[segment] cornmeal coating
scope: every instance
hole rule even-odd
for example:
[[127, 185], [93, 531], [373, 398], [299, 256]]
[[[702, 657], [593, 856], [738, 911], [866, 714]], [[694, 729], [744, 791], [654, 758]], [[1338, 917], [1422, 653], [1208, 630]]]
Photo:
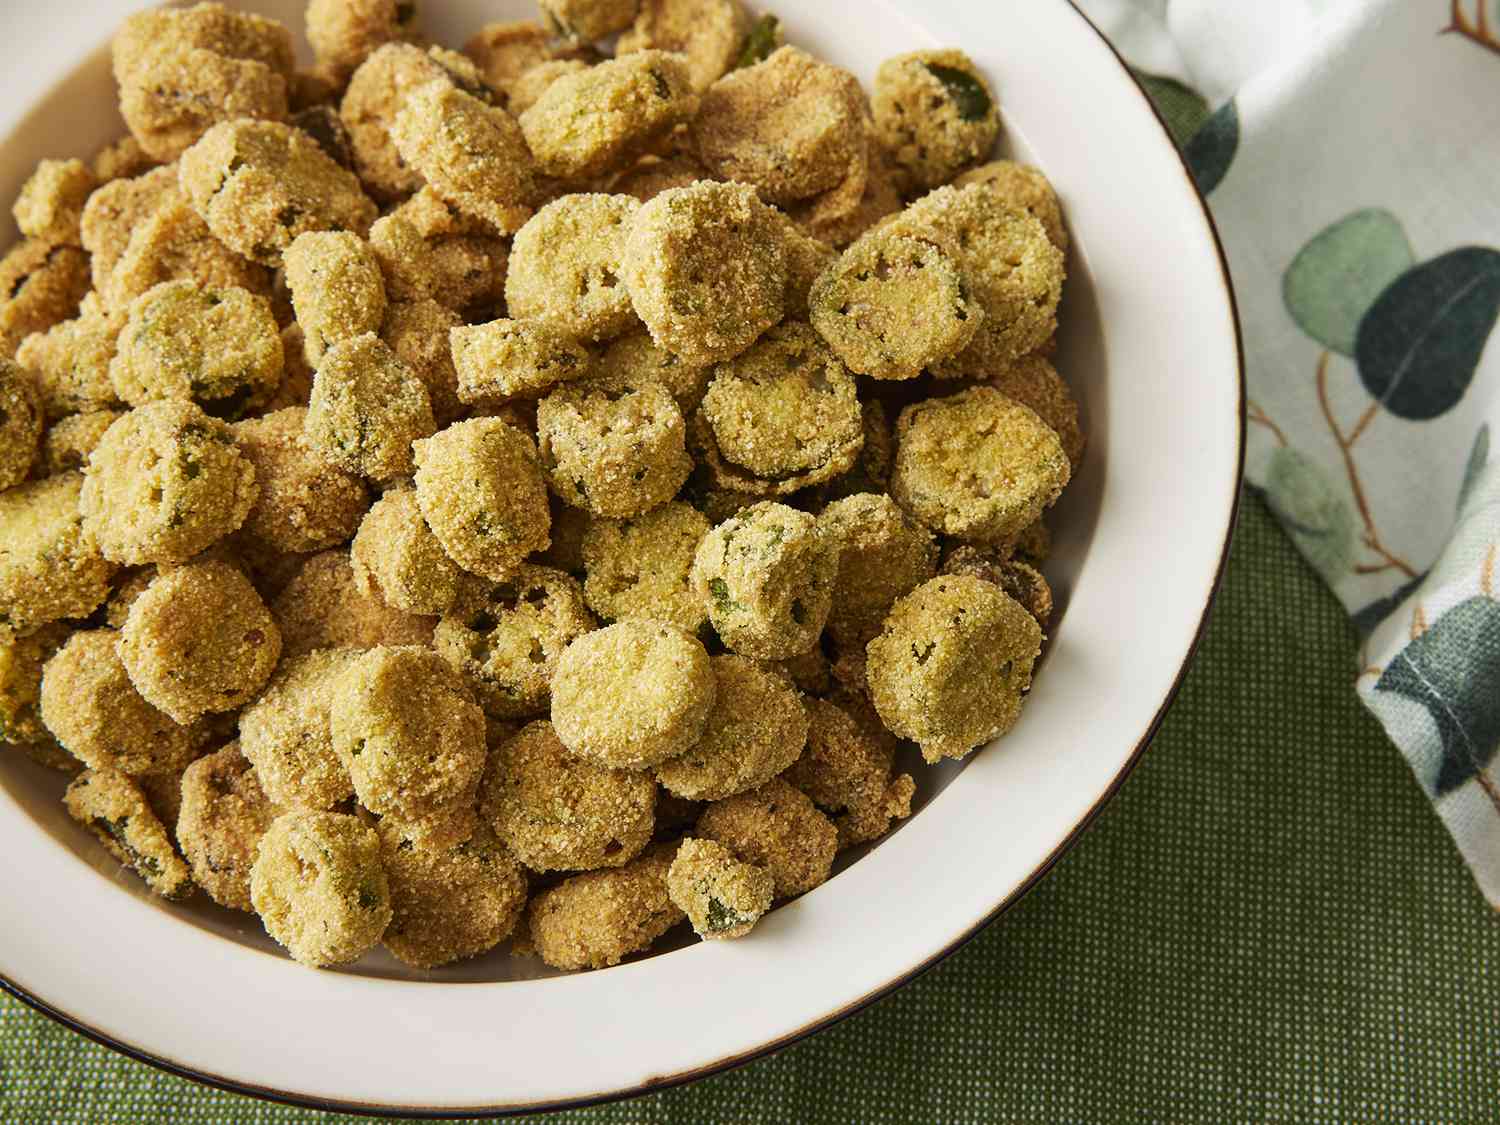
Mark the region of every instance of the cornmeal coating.
[[750, 185], [706, 182], [662, 192], [637, 212], [626, 245], [623, 275], [637, 315], [645, 322], [656, 344], [692, 364], [703, 365], [728, 359], [746, 350], [765, 330], [782, 319], [788, 274], [785, 244], [778, 236], [778, 219]]
[[839, 544], [811, 515], [769, 500], [750, 507], [715, 527], [699, 544], [692, 574], [693, 587], [708, 606], [710, 620], [723, 643], [740, 654], [762, 660], [781, 660], [812, 649], [829, 616], [838, 568]]
[[583, 539], [590, 525], [596, 521], [589, 513], [565, 503], [555, 496], [549, 496], [549, 508], [551, 516], [551, 542], [547, 550], [536, 556], [539, 562], [563, 571], [579, 579], [584, 578]]
[[60, 747], [43, 722], [39, 707], [41, 683], [45, 664], [71, 634], [72, 628], [65, 623], [54, 622], [23, 638], [0, 642], [0, 750], [13, 749], [21, 751], [40, 763], [54, 768], [78, 770], [82, 764]]
[[649, 380], [589, 381], [558, 387], [538, 403], [537, 425], [539, 457], [550, 482], [560, 496], [598, 516], [622, 519], [643, 513], [670, 500], [685, 482], [694, 465], [686, 450], [685, 424], [673, 398], [661, 384]]
[[538, 397], [560, 383], [582, 378], [594, 373], [594, 361], [590, 351], [565, 328], [534, 320], [501, 319], [482, 324], [450, 330], [452, 359], [457, 373], [458, 397], [465, 402], [480, 406], [498, 406], [513, 398]]
[[614, 181], [612, 188], [614, 192], [631, 196], [641, 203], [647, 202], [662, 192], [671, 188], [688, 186], [698, 181], [712, 178], [693, 155], [685, 153], [676, 153], [667, 157], [660, 157], [649, 154], [640, 158], [635, 165]]
[[316, 373], [305, 423], [307, 440], [328, 462], [377, 481], [387, 481], [413, 473], [413, 443], [435, 433], [435, 422], [425, 386], [408, 365], [372, 332], [335, 344], [325, 355]]
[[998, 193], [979, 183], [961, 189], [941, 187], [912, 205], [885, 228], [891, 234], [907, 234], [936, 243], [954, 261], [968, 286], [968, 294], [986, 313], [968, 347], [940, 365], [945, 373], [960, 375], [988, 374], [1043, 345], [1056, 330], [1056, 311], [1065, 274], [1062, 252], [1050, 241], [1042, 224], [1028, 213], [1011, 208]]
[[12, 357], [26, 337], [38, 332], [44, 332], [75, 315], [90, 283], [88, 256], [75, 246], [51, 245], [36, 239], [29, 239], [15, 246], [0, 261], [0, 294], [8, 294], [0, 303], [0, 357]]
[[1033, 410], [989, 387], [980, 385], [945, 398], [930, 399], [904, 408], [897, 423], [898, 449], [891, 480], [891, 496], [908, 512], [930, 528], [956, 538], [991, 543], [1018, 535], [1055, 501], [1070, 478], [1069, 460], [1058, 436]]
[[37, 459], [44, 426], [44, 415], [40, 397], [32, 376], [13, 360], [0, 358], [0, 491], [11, 488], [26, 479]]
[[232, 430], [240, 451], [253, 467], [259, 491], [241, 531], [276, 552], [301, 553], [331, 548], [352, 538], [370, 502], [362, 478], [326, 461], [308, 440], [305, 432], [306, 408], [293, 406], [235, 423]]
[[[353, 170], [354, 162], [352, 142], [335, 106], [326, 102], [322, 96], [316, 102], [292, 114], [290, 124], [311, 136], [323, 151], [342, 167]], [[330, 88], [327, 92], [328, 99], [336, 96], [336, 91]]]
[[47, 330], [28, 336], [16, 351], [16, 362], [30, 373], [46, 418], [53, 422], [72, 414], [114, 409], [119, 403], [108, 371], [124, 319], [95, 312], [60, 322]]
[[608, 621], [651, 620], [668, 623], [690, 633], [697, 633], [708, 621], [706, 604], [692, 586], [691, 573], [698, 546], [710, 529], [709, 521], [689, 504], [673, 500], [642, 515], [622, 520], [590, 519], [582, 538], [583, 590], [590, 609]]
[[528, 70], [557, 57], [551, 45], [552, 33], [534, 20], [492, 22], [484, 25], [464, 43], [463, 52], [475, 65], [484, 82], [507, 99], [507, 107], [511, 108], [508, 100], [514, 85]]
[[251, 900], [269, 935], [285, 947], [294, 959], [313, 968], [353, 961], [379, 942], [392, 917], [389, 884], [381, 862], [379, 836], [354, 816], [328, 812], [295, 811], [278, 815], [261, 839], [251, 871]]
[[984, 159], [992, 150], [1000, 128], [997, 104], [992, 89], [971, 59], [960, 49], [914, 51], [885, 60], [876, 73], [871, 107], [881, 142], [896, 166], [902, 189], [910, 195], [945, 184], [963, 169]]
[[132, 683], [117, 653], [117, 631], [110, 629], [76, 631], [45, 665], [40, 692], [40, 715], [47, 729], [69, 752], [91, 769], [109, 769], [132, 775], [179, 771], [197, 754], [193, 730], [177, 724], [142, 698]]
[[669, 897], [666, 878], [676, 849], [673, 845], [657, 845], [630, 864], [615, 870], [596, 871], [574, 876], [534, 897], [527, 911], [529, 936], [537, 954], [547, 965], [563, 970], [598, 969], [620, 963], [628, 955], [646, 950], [657, 939], [684, 919], [684, 913]]
[[1069, 239], [1056, 191], [1045, 175], [1036, 167], [1008, 160], [999, 160], [984, 164], [965, 172], [953, 181], [953, 187], [962, 189], [972, 184], [985, 184], [998, 194], [1005, 204], [1015, 209], [1026, 211], [1041, 222], [1050, 241], [1065, 254], [1069, 247]]
[[787, 266], [787, 286], [784, 298], [786, 317], [790, 320], [808, 321], [810, 310], [809, 297], [815, 281], [840, 257], [832, 246], [806, 233], [790, 218], [778, 211], [776, 214], [785, 250]]
[[839, 561], [827, 629], [840, 647], [861, 648], [878, 633], [893, 602], [937, 574], [938, 548], [931, 533], [906, 513], [887, 495], [863, 493], [831, 502], [818, 517], [819, 529], [835, 542]]
[[307, 42], [312, 46], [319, 70], [341, 86], [370, 54], [387, 43], [408, 41], [420, 38], [418, 23], [418, 5], [410, 0], [309, 0], [305, 14]]
[[816, 332], [805, 322], [787, 321], [771, 329], [743, 354], [717, 365], [697, 416], [702, 424], [694, 431], [721, 486], [762, 495], [781, 495], [831, 479], [851, 467], [863, 443], [863, 426], [855, 379]]
[[630, 332], [611, 341], [595, 358], [593, 370], [604, 382], [651, 380], [663, 385], [672, 396], [685, 418], [689, 417], [701, 402], [709, 381], [711, 370], [710, 366], [692, 363], [658, 346], [647, 331]]
[[94, 175], [82, 161], [76, 159], [64, 160], [42, 160], [24, 185], [13, 207], [13, 214], [23, 236], [54, 244], [80, 245], [80, 219], [86, 200], [99, 184]]
[[115, 180], [138, 176], [150, 170], [157, 162], [142, 149], [134, 136], [128, 133], [102, 148], [95, 154], [91, 169], [98, 184], [106, 184]]
[[263, 405], [279, 388], [283, 370], [282, 340], [267, 300], [240, 288], [203, 288], [188, 279], [157, 284], [132, 302], [110, 366], [110, 379], [119, 398], [132, 407], [163, 399], [190, 400], [215, 417], [234, 419]]
[[233, 743], [188, 765], [180, 780], [181, 804], [175, 831], [177, 842], [190, 867], [193, 879], [216, 903], [232, 909], [253, 912], [250, 888], [250, 874], [260, 841], [279, 812], [263, 791], [255, 771], [243, 755], [237, 743]]
[[1032, 565], [1013, 557], [1000, 557], [1000, 552], [968, 544], [960, 544], [945, 555], [941, 569], [941, 574], [968, 575], [994, 583], [1027, 610], [1045, 631], [1053, 609], [1053, 597], [1051, 588], [1044, 576]]
[[0, 643], [9, 643], [61, 618], [84, 618], [108, 597], [110, 579], [118, 567], [102, 556], [97, 540], [85, 524], [79, 508], [83, 479], [79, 473], [63, 473], [0, 492]]
[[283, 253], [299, 235], [309, 231], [346, 230], [363, 237], [378, 214], [374, 203], [365, 195], [355, 174], [339, 166], [308, 134], [280, 122], [239, 120], [216, 125], [182, 155], [179, 165], [179, 179], [195, 210], [218, 239], [241, 255], [273, 267], [281, 264]]
[[523, 914], [529, 889], [521, 866], [488, 830], [480, 828], [468, 839], [444, 848], [419, 842], [402, 833], [397, 826], [384, 821], [377, 826], [383, 863], [389, 882], [393, 914], [382, 940], [391, 953], [408, 966], [428, 969], [487, 952], [510, 935]]
[[254, 587], [235, 566], [211, 559], [191, 562], [160, 572], [132, 603], [118, 642], [119, 656], [140, 695], [181, 725], [188, 725], [209, 713], [235, 710], [254, 698], [270, 677], [281, 654], [280, 631]]
[[927, 762], [960, 757], [1009, 731], [1017, 721], [1042, 639], [1041, 627], [1026, 609], [993, 584], [964, 574], [934, 578], [894, 604], [881, 633], [867, 646], [867, 676], [871, 697], [884, 723], [895, 734], [918, 743]]
[[515, 120], [505, 111], [455, 87], [449, 80], [437, 79], [413, 90], [390, 125], [390, 134], [402, 159], [423, 176], [432, 191], [464, 212], [482, 218], [501, 234], [513, 234], [530, 218], [536, 193], [535, 172], [525, 138]]
[[498, 718], [527, 718], [548, 712], [550, 685], [562, 654], [574, 640], [596, 628], [597, 623], [588, 610], [578, 581], [562, 571], [532, 564], [521, 564], [509, 579], [496, 583], [470, 576], [460, 584], [458, 596], [435, 630], [434, 648], [463, 678], [488, 715]]
[[711, 657], [715, 683], [715, 697], [702, 738], [687, 753], [658, 765], [655, 778], [672, 794], [694, 800], [716, 800], [749, 790], [780, 774], [802, 753], [807, 738], [808, 720], [796, 690], [774, 672], [740, 656], [728, 654]]
[[498, 418], [477, 418], [455, 424], [415, 446], [416, 471], [414, 480], [421, 512], [451, 558], [466, 570], [498, 582], [513, 576], [525, 556], [548, 548], [550, 517], [546, 488], [534, 443], [528, 435]]
[[647, 50], [603, 62], [584, 71], [559, 76], [520, 117], [520, 126], [542, 172], [562, 178], [587, 178], [625, 167], [676, 126], [690, 120], [699, 109], [684, 57], [655, 50]]
[[465, 408], [458, 396], [458, 379], [452, 356], [450, 332], [464, 323], [456, 312], [427, 297], [415, 300], [391, 302], [387, 307], [380, 333], [382, 339], [416, 374], [427, 390], [436, 425], [440, 429], [459, 419]]
[[661, 621], [623, 621], [581, 636], [568, 646], [557, 665], [552, 684], [551, 718], [558, 738], [574, 752], [612, 767], [649, 768], [687, 752], [702, 738], [716, 694], [716, 681], [708, 653], [695, 637]]
[[239, 751], [254, 768], [257, 780], [270, 802], [283, 809], [327, 810], [334, 808], [355, 794], [349, 771], [333, 746], [330, 715], [335, 686], [360, 653], [353, 648], [328, 648], [285, 657], [265, 691], [241, 713], [239, 723]]
[[1085, 445], [1085, 437], [1080, 426], [1078, 404], [1066, 383], [1049, 360], [1037, 353], [1020, 358], [1006, 367], [991, 380], [991, 385], [1007, 397], [1030, 408], [1058, 434], [1072, 469], [1075, 473], [1081, 463]]
[[239, 450], [230, 425], [205, 414], [199, 407], [187, 401], [157, 401], [135, 408], [110, 426], [89, 459], [78, 504], [86, 526], [108, 559], [130, 565], [183, 562], [242, 526], [259, 493], [253, 466]]
[[372, 812], [401, 823], [421, 819], [463, 803], [473, 807], [486, 756], [484, 716], [456, 672], [432, 649], [409, 646], [372, 648], [358, 656], [333, 684], [330, 720], [334, 749], [349, 771], [359, 803]]
[[701, 109], [689, 127], [696, 157], [718, 178], [753, 185], [766, 202], [783, 205], [814, 196], [840, 183], [862, 146], [862, 96], [857, 79], [846, 71], [818, 60], [796, 47], [780, 47], [764, 61], [728, 74], [704, 91]]
[[769, 868], [740, 862], [728, 849], [711, 840], [686, 837], [680, 843], [667, 876], [668, 891], [672, 902], [685, 912], [696, 933], [706, 940], [731, 939], [744, 936], [770, 908], [773, 900], [774, 880]]
[[846, 247], [885, 218], [901, 210], [903, 205], [892, 165], [875, 135], [873, 123], [866, 114], [863, 119], [863, 144], [850, 163], [842, 180], [832, 187], [791, 207], [790, 215], [809, 235], [838, 248]]
[[184, 199], [176, 199], [155, 209], [134, 228], [123, 251], [99, 291], [105, 307], [123, 316], [133, 300], [162, 282], [183, 279], [209, 289], [241, 288], [263, 296], [271, 294], [270, 274], [265, 266], [247, 259], [220, 242], [199, 214]]
[[838, 845], [838, 832], [832, 822], [800, 791], [778, 777], [757, 788], [710, 804], [698, 821], [696, 835], [720, 844], [740, 861], [771, 870], [775, 898], [783, 899], [809, 891], [827, 880]]
[[423, 518], [413, 487], [388, 489], [364, 517], [350, 549], [357, 581], [367, 593], [377, 596], [390, 605], [414, 614], [440, 615], [446, 612], [457, 598], [463, 571], [451, 560]]
[[884, 407], [878, 399], [869, 398], [861, 403], [863, 445], [853, 465], [844, 473], [829, 480], [817, 490], [815, 501], [825, 505], [835, 500], [862, 493], [883, 493], [887, 491], [896, 450], [894, 431]]
[[188, 867], [174, 850], [169, 833], [151, 809], [139, 785], [128, 776], [113, 769], [97, 768], [83, 772], [69, 784], [63, 799], [69, 815], [95, 835], [114, 858], [137, 873], [153, 892], [167, 899], [180, 900], [190, 897], [194, 884]]
[[862, 235], [814, 284], [808, 300], [813, 325], [850, 370], [882, 379], [913, 379], [929, 367], [956, 354], [968, 345], [985, 316], [982, 308], [968, 297], [966, 283], [955, 262], [935, 244], [907, 235], [878, 230]]
[[620, 36], [616, 50], [621, 56], [643, 50], [654, 49], [680, 53], [685, 56], [689, 79], [694, 90], [703, 91], [737, 64], [751, 25], [750, 18], [739, 0], [640, 0], [639, 11], [631, 28]]
[[577, 338], [600, 341], [619, 336], [638, 323], [621, 277], [625, 238], [639, 203], [628, 195], [575, 194], [563, 196], [544, 207], [518, 232], [512, 245], [505, 292], [507, 308], [512, 317], [542, 321], [562, 327]]
[[378, 260], [365, 241], [348, 231], [314, 231], [299, 235], [286, 250], [283, 259], [286, 277], [298, 323], [303, 329], [307, 361], [316, 368], [332, 345], [372, 332], [380, 332], [386, 315], [386, 293]]
[[833, 701], [814, 699], [806, 701], [809, 720], [809, 734], [806, 752], [783, 774], [783, 779], [807, 795], [826, 814], [833, 818], [841, 849], [879, 838], [888, 831], [892, 822], [909, 817], [915, 786], [910, 774], [893, 774], [896, 739], [878, 723], [863, 724]]
[[594, 42], [616, 34], [631, 26], [637, 15], [638, 0], [538, 0], [538, 8], [548, 26], [559, 36], [577, 42]]
[[319, 648], [346, 647], [364, 649], [379, 645], [430, 644], [435, 623], [432, 618], [413, 615], [387, 605], [383, 600], [360, 589], [347, 550], [330, 550], [308, 557], [296, 575], [290, 579], [270, 607], [282, 632], [284, 660]]
[[504, 281], [508, 266], [508, 250], [505, 243], [493, 237], [469, 233], [424, 235], [403, 213], [405, 206], [375, 223], [370, 230], [370, 246], [380, 263], [389, 301], [402, 302], [429, 299], [458, 312], [488, 306], [503, 298]]
[[487, 767], [481, 798], [481, 815], [493, 831], [522, 863], [536, 872], [620, 867], [641, 853], [652, 837], [655, 787], [648, 774], [606, 767], [569, 751], [557, 737], [549, 721], [534, 721], [496, 749]]
[[506, 105], [509, 112], [518, 117], [537, 103], [553, 82], [564, 75], [580, 73], [588, 69], [590, 64], [575, 58], [558, 58], [539, 62], [517, 77], [508, 87]]
[[80, 220], [81, 245], [90, 255], [90, 266], [95, 290], [103, 297], [107, 295], [109, 277], [124, 254], [136, 228], [159, 210], [186, 203], [178, 185], [176, 163], [167, 166], [148, 168], [133, 176], [113, 179], [95, 190], [86, 201]]

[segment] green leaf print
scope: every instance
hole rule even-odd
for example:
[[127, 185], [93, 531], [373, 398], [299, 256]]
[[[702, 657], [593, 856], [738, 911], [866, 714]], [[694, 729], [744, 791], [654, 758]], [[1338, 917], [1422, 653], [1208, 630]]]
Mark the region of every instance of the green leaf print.
[[1410, 421], [1434, 419], [1456, 406], [1466, 392], [1500, 308], [1500, 252], [1484, 247], [1463, 247], [1409, 269], [1386, 288], [1361, 320], [1354, 350], [1360, 376], [1368, 392], [1390, 412]]
[[1430, 715], [1440, 738], [1441, 754], [1419, 780], [1436, 797], [1452, 791], [1485, 770], [1500, 747], [1500, 602], [1479, 595], [1454, 606], [1400, 652], [1386, 667], [1374, 690], [1396, 694], [1420, 704]]
[[1456, 505], [1457, 513], [1462, 514], [1489, 459], [1489, 426], [1484, 422], [1477, 433], [1468, 458]]
[[1184, 155], [1200, 191], [1206, 196], [1214, 190], [1225, 176], [1236, 154], [1240, 137], [1239, 117], [1236, 102], [1232, 99], [1211, 115], [1184, 148]]
[[1390, 212], [1379, 209], [1366, 209], [1353, 212], [1317, 233], [1298, 253], [1283, 276], [1283, 301], [1290, 315], [1307, 335], [1340, 354], [1353, 357], [1361, 319], [1389, 284], [1414, 264], [1414, 256], [1401, 224]]
[[1179, 148], [1184, 148], [1210, 116], [1209, 104], [1201, 94], [1173, 78], [1155, 75], [1140, 71], [1132, 71], [1134, 76], [1149, 96], [1163, 119], [1174, 141]]
[[1356, 546], [1356, 521], [1348, 502], [1321, 467], [1294, 448], [1283, 446], [1275, 450], [1269, 463], [1265, 487], [1267, 502], [1303, 553], [1331, 585], [1346, 575], [1352, 565]]

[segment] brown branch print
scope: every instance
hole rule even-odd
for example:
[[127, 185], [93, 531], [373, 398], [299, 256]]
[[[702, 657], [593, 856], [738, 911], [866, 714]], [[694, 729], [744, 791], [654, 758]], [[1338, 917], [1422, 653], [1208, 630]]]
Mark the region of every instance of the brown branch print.
[[1439, 34], [1456, 34], [1493, 53], [1500, 54], [1500, 39], [1497, 39], [1490, 26], [1488, 12], [1489, 0], [1473, 0], [1475, 15], [1471, 21], [1464, 8], [1464, 0], [1451, 0], [1450, 24], [1441, 30]]
[[1260, 425], [1270, 430], [1281, 447], [1287, 447], [1289, 443], [1284, 432], [1257, 402], [1252, 399], [1247, 399], [1247, 419], [1252, 423]]

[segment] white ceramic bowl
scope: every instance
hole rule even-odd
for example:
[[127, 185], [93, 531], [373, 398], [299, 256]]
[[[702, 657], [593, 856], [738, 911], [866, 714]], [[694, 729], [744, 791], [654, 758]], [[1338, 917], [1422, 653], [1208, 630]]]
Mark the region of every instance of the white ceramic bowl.
[[[756, 1056], [859, 1008], [929, 966], [1002, 911], [1047, 870], [1124, 778], [1161, 719], [1198, 637], [1222, 567], [1239, 489], [1243, 398], [1235, 316], [1222, 258], [1208, 215], [1164, 129], [1114, 53], [1066, 0], [866, 0], [779, 5], [790, 40], [854, 70], [868, 83], [881, 58], [930, 44], [963, 46], [998, 84], [1009, 153], [1039, 163], [1059, 189], [1073, 235], [1059, 365], [1079, 395], [1090, 444], [1086, 464], [1055, 514], [1056, 552], [1047, 567], [1063, 605], [1043, 667], [1017, 730], [967, 762], [921, 772], [920, 811], [864, 858], [806, 896], [775, 911], [743, 942], [694, 944], [597, 973], [548, 978], [501, 954], [425, 975], [378, 954], [342, 971], [311, 972], [283, 957], [249, 914], [160, 904], [68, 820], [59, 805], [60, 780], [12, 754], [0, 759], [0, 973], [10, 991], [88, 1035], [158, 1065], [227, 1087], [327, 1108], [449, 1112], [576, 1103], [671, 1084]], [[39, 157], [89, 154], [120, 133], [103, 37], [137, 2], [78, 0], [58, 5], [5, 5], [0, 21], [9, 48], [0, 81], [0, 199], [9, 200]], [[425, 18], [437, 41], [457, 45], [482, 21], [530, 15], [527, 0], [427, 0]], [[300, 27], [301, 0], [258, 0], [253, 7]]]

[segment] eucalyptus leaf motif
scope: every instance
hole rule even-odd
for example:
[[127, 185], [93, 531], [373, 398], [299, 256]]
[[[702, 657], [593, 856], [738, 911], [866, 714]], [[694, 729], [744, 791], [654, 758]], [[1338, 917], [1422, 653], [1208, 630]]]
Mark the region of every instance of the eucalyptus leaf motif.
[[1477, 432], [1467, 462], [1456, 506], [1457, 512], [1462, 515], [1484, 470], [1488, 464], [1490, 439], [1488, 423], [1484, 423]]
[[1239, 117], [1236, 102], [1232, 99], [1214, 112], [1186, 145], [1184, 155], [1199, 190], [1206, 196], [1218, 186], [1230, 167], [1238, 148], [1240, 137]]
[[1134, 76], [1146, 91], [1164, 120], [1173, 139], [1179, 148], [1183, 148], [1201, 128], [1210, 115], [1210, 108], [1205, 98], [1195, 90], [1172, 78], [1134, 70]]
[[1353, 563], [1356, 545], [1356, 519], [1344, 495], [1319, 464], [1292, 447], [1278, 447], [1272, 455], [1264, 482], [1267, 503], [1303, 553], [1331, 585], [1346, 575]]
[[1290, 315], [1307, 335], [1338, 353], [1353, 356], [1361, 319], [1389, 284], [1411, 267], [1414, 257], [1406, 235], [1396, 216], [1378, 208], [1355, 211], [1326, 227], [1304, 245], [1283, 275], [1283, 301]]

